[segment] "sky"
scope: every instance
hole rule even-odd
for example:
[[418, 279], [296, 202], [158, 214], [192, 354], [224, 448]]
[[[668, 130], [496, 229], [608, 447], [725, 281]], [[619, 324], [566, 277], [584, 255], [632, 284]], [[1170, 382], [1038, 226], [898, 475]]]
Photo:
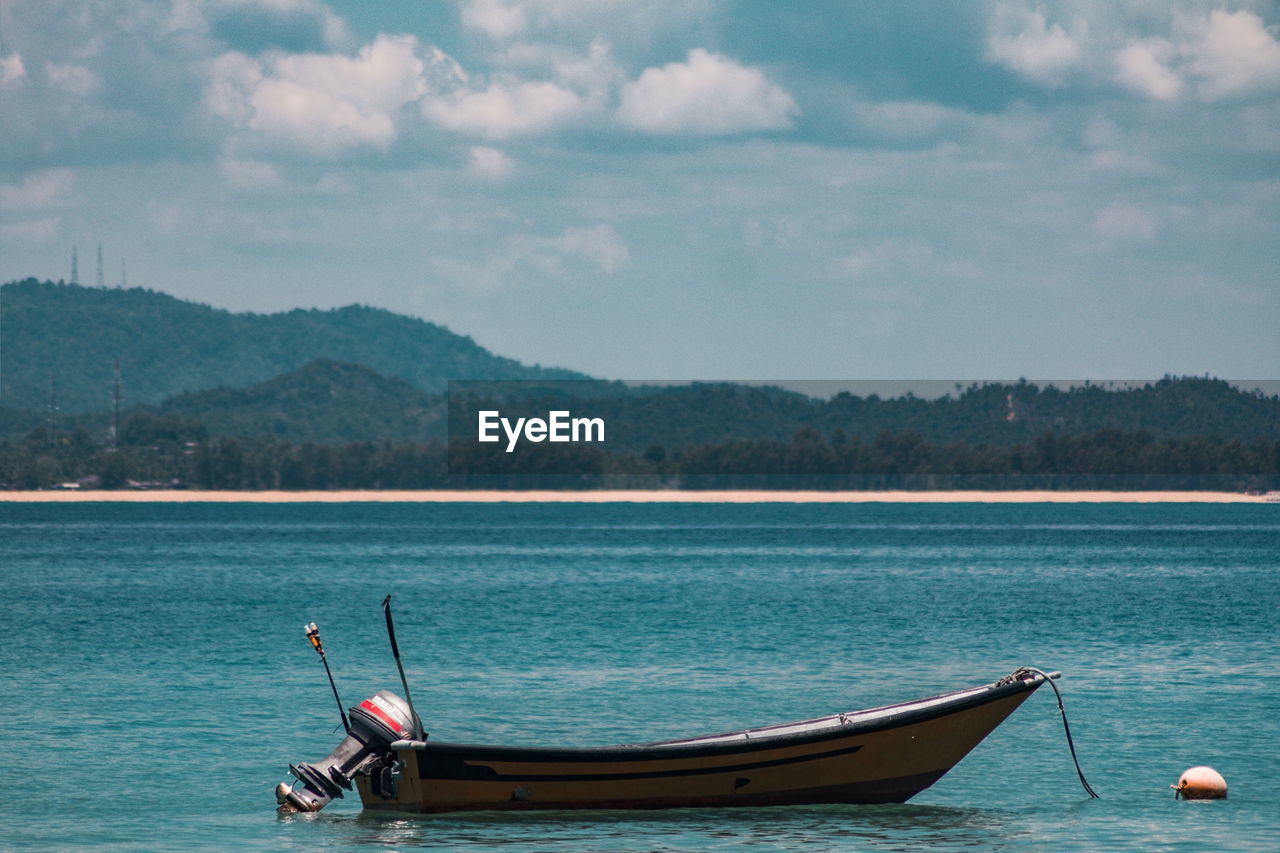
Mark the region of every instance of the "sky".
[[105, 285], [141, 286], [240, 312], [367, 304], [436, 321], [503, 355], [615, 379], [1155, 378], [1167, 374], [1263, 379], [1280, 374], [1280, 3], [1182, 0], [1062, 0], [1058, 2], [650, 0], [334, 0], [0, 0], [0, 279], [70, 279], [73, 246], [82, 283], [95, 284], [100, 244]]

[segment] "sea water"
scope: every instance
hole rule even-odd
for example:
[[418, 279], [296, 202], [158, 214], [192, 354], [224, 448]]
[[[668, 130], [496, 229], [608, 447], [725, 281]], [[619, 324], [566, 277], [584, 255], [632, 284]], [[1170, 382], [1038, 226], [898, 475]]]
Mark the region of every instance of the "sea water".
[[[899, 505], [645, 505], [611, 504], [0, 504], [0, 849], [208, 849], [805, 850], [1274, 851], [1280, 844], [1280, 505]], [[904, 805], [410, 816], [364, 813], [353, 795], [317, 814], [277, 818], [272, 790], [291, 762], [320, 760], [342, 738], [337, 708], [302, 626], [316, 620], [347, 706], [382, 687], [401, 692], [378, 604], [391, 593], [410, 687], [433, 739], [507, 744], [598, 745], [679, 737], [853, 710], [990, 682], [1025, 664], [1057, 670], [1083, 771], [1102, 799], [1090, 801], [1076, 779], [1052, 692], [1042, 689], [936, 785]], [[1184, 769], [1203, 763], [1219, 769], [1231, 787], [1226, 802], [1178, 802], [1169, 787]]]

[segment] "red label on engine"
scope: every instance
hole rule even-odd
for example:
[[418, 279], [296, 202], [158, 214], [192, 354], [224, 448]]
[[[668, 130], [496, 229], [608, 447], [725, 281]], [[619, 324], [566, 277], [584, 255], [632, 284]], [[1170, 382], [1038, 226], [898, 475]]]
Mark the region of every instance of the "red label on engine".
[[408, 736], [408, 732], [404, 731], [400, 723], [393, 718], [385, 711], [370, 700], [366, 699], [361, 703], [360, 707], [369, 712], [384, 722], [394, 731], [404, 736]]

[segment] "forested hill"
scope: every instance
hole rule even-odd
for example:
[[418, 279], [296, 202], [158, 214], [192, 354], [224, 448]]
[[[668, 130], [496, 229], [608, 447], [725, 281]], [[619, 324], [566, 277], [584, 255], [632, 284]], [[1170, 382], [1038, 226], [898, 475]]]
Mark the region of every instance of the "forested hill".
[[362, 364], [385, 376], [398, 378], [425, 392], [443, 392], [449, 379], [581, 379], [587, 377], [568, 370], [530, 366], [493, 354], [468, 338], [435, 324], [384, 310], [355, 305], [333, 310], [297, 310], [274, 314], [234, 313], [146, 289], [103, 289], [29, 279], [0, 286], [0, 405], [13, 409], [46, 409], [55, 383], [57, 404], [66, 412], [100, 411], [110, 408], [113, 362], [119, 358], [127, 404], [156, 403], [174, 395], [219, 387], [246, 387], [297, 369], [316, 358]]
[[[315, 360], [292, 372], [243, 389], [221, 388], [184, 394], [166, 400], [154, 413], [163, 422], [183, 421], [201, 425], [210, 435], [246, 437], [265, 436], [279, 439], [336, 444], [373, 438], [399, 440], [443, 439], [445, 432], [443, 396], [430, 394], [399, 380], [384, 377], [363, 366], [327, 360]], [[148, 418], [148, 412], [134, 417]]]

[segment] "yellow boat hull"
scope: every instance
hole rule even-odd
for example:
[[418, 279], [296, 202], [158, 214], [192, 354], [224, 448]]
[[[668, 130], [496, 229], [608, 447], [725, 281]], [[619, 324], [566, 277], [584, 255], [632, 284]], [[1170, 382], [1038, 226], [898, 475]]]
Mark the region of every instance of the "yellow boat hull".
[[423, 813], [481, 810], [574, 809], [649, 809], [702, 806], [757, 806], [790, 804], [903, 802], [936, 782], [990, 733], [1044, 681], [1023, 670], [995, 684], [893, 706], [797, 723], [691, 739], [629, 746], [577, 749], [489, 746], [427, 742], [397, 752], [404, 765], [394, 795], [386, 798], [372, 790], [368, 776], [355, 779], [363, 804], [367, 809]]

